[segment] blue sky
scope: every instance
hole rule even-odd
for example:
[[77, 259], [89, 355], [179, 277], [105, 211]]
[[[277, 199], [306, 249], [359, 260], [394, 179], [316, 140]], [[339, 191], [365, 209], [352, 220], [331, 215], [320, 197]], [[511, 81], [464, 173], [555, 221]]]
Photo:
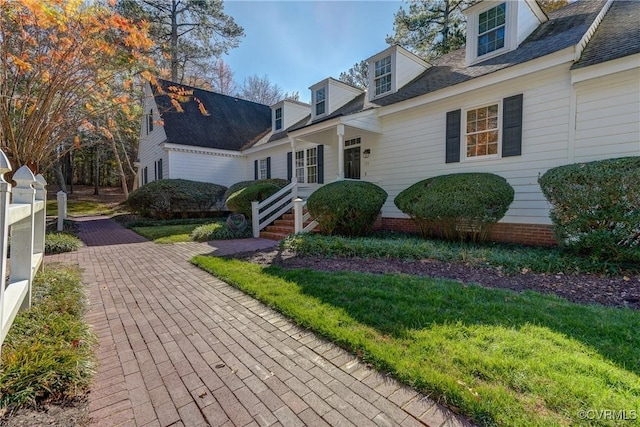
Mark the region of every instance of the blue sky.
[[245, 29], [245, 35], [238, 48], [232, 50], [222, 58], [233, 70], [235, 79], [240, 85], [245, 77], [255, 74], [261, 76], [266, 74], [272, 83], [276, 83], [286, 92], [299, 91], [301, 101], [308, 102], [310, 97], [308, 87], [328, 77], [338, 77], [341, 71], [346, 71], [355, 63], [386, 48], [385, 37], [393, 33], [393, 15], [404, 4], [400, 1], [240, 1], [226, 0], [224, 11]]

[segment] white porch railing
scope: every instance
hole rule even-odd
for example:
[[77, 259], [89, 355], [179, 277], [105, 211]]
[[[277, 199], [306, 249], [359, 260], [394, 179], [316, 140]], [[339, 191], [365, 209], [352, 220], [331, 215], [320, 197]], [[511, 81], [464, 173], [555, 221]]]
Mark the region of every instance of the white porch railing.
[[253, 236], [257, 239], [260, 235], [260, 231], [285, 213], [293, 208], [293, 200], [297, 198], [297, 182], [292, 182], [273, 195], [261, 202], [255, 201], [252, 202], [252, 224]]
[[305, 208], [308, 202], [297, 197], [294, 201], [294, 230], [295, 234], [304, 233], [312, 231], [314, 228], [318, 226], [318, 222], [314, 220], [305, 226], [305, 222], [309, 221], [311, 217], [310, 216], [309, 212], [304, 212]]
[[[0, 149], [0, 238], [2, 242], [0, 246], [0, 346], [3, 342], [19, 310], [30, 307], [33, 277], [42, 264], [44, 253], [46, 206], [46, 182], [42, 175], [34, 176], [28, 167], [22, 166], [11, 178], [17, 183], [13, 188], [4, 178], [4, 174], [11, 171], [11, 166], [4, 153]], [[9, 230], [11, 234], [11, 249], [10, 276], [7, 283], [7, 263]]]

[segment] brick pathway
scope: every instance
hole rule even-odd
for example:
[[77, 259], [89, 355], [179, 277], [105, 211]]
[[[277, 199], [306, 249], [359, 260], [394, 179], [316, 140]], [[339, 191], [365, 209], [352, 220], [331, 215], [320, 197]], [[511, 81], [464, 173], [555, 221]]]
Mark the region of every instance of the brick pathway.
[[100, 341], [98, 353], [99, 367], [89, 399], [91, 424], [95, 426], [322, 426], [326, 425], [341, 426], [451, 426], [468, 425], [465, 421], [431, 400], [358, 362], [352, 355], [298, 327], [279, 314], [232, 287], [191, 265], [188, 260], [195, 254], [220, 254], [254, 249], [274, 242], [255, 239], [240, 241], [159, 245], [149, 242], [103, 217], [80, 219], [80, 235], [87, 245], [78, 252], [48, 257], [49, 261], [77, 262], [83, 270], [83, 279], [89, 288], [91, 309], [87, 317], [94, 327]]

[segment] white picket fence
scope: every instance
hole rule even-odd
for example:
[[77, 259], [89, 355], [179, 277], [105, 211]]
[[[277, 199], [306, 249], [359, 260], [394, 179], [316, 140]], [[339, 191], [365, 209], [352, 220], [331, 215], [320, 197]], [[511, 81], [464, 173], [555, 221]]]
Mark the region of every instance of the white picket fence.
[[[33, 278], [43, 262], [45, 244], [46, 196], [46, 181], [42, 175], [35, 176], [28, 167], [23, 166], [16, 171], [12, 178], [17, 183], [13, 188], [3, 175], [12, 170], [6, 155], [0, 149], [0, 237], [2, 241], [0, 248], [0, 346], [3, 342], [19, 310], [30, 307]], [[7, 260], [8, 256], [8, 239], [10, 234], [11, 240], [10, 261]], [[7, 262], [10, 263], [10, 273], [7, 281]]]

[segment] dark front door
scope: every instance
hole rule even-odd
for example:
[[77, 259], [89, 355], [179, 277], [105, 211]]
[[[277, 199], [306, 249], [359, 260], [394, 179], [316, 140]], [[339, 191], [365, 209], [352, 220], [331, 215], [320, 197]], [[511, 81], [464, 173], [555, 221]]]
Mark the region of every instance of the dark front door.
[[360, 147], [354, 147], [352, 148], [345, 149], [344, 154], [344, 171], [346, 179], [360, 179], [360, 157], [361, 159]]

